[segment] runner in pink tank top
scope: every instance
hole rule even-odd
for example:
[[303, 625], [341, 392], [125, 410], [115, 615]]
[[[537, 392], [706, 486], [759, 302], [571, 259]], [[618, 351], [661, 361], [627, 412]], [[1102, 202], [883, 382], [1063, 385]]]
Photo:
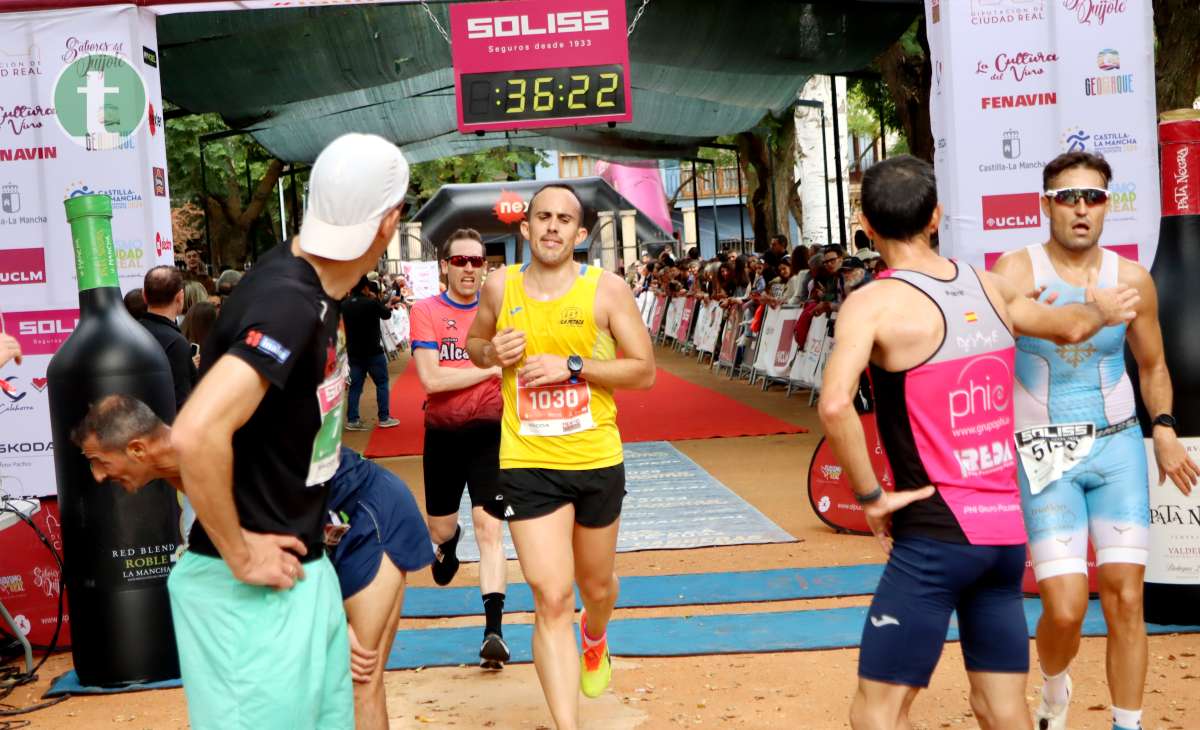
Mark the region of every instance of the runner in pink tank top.
[[[828, 437], [863, 508], [868, 523], [890, 557], [868, 612], [860, 652], [858, 689], [850, 711], [853, 728], [908, 728], [906, 710], [921, 687], [927, 686], [945, 641], [951, 615], [956, 614], [975, 716], [983, 728], [1027, 729], [1032, 727], [1024, 693], [1029, 664], [1028, 639], [1020, 588], [1026, 557], [1013, 442], [1013, 331], [1062, 342], [1082, 341], [1105, 325], [1129, 320], [1137, 294], [1123, 287], [1088, 292], [1087, 302], [1052, 308], [1025, 296], [1001, 279], [940, 256], [929, 244], [941, 218], [932, 166], [908, 155], [877, 163], [863, 175], [861, 224], [891, 268], [883, 277], [850, 295], [839, 312], [833, 351], [824, 374], [819, 412]], [[896, 482], [896, 493], [885, 492], [878, 486], [854, 403], [862, 371], [870, 368], [881, 435]]]

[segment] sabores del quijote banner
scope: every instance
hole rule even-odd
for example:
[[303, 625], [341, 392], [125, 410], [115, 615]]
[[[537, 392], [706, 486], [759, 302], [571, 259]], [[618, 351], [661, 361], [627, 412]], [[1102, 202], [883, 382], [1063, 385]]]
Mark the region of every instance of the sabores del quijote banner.
[[1100, 243], [1150, 268], [1158, 239], [1160, 208], [1157, 150], [1152, 0], [926, 0], [926, 22], [933, 59], [931, 115], [940, 198], [945, 214], [939, 236], [943, 252], [979, 266], [989, 265], [1004, 252], [1046, 240], [1050, 231], [1041, 209], [1042, 169], [1047, 162], [1064, 151], [1089, 151], [1106, 157], [1113, 169], [1110, 209]]
[[112, 222], [120, 285], [124, 291], [140, 287], [145, 271], [158, 263], [173, 263], [165, 143], [154, 14], [129, 5], [70, 10], [0, 14], [0, 149], [0, 327], [20, 341], [25, 356], [21, 365], [10, 363], [0, 370], [0, 491], [19, 496], [55, 495], [56, 487], [47, 395], [46, 368], [51, 356], [74, 329], [78, 314], [78, 285], [70, 233], [62, 200], [79, 195], [102, 192], [113, 200]]

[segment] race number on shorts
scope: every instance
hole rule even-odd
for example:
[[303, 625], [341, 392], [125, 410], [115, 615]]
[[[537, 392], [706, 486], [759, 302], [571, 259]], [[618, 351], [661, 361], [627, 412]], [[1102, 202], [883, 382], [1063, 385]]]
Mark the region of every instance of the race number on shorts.
[[1047, 486], [1060, 478], [1089, 454], [1095, 441], [1095, 426], [1089, 422], [1068, 424], [1051, 424], [1032, 427], [1016, 432], [1015, 436], [1018, 452], [1033, 495], [1039, 494]]
[[519, 434], [529, 436], [559, 436], [591, 429], [595, 426], [590, 409], [590, 388], [586, 382], [530, 387], [517, 385], [517, 409], [520, 425]]

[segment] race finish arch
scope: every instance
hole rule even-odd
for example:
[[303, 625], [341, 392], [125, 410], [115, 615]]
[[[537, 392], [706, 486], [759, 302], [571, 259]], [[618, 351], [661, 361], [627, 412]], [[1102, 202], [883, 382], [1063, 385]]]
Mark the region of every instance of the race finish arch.
[[[487, 242], [505, 238], [515, 243], [506, 254], [506, 263], [526, 260], [518, 226], [526, 217], [528, 203], [536, 191], [548, 184], [566, 184], [577, 192], [586, 210], [584, 225], [588, 232], [588, 239], [575, 250], [590, 264], [599, 259], [607, 265], [624, 261], [620, 211], [636, 211], [636, 239], [638, 248], [675, 243], [673, 238], [602, 178], [588, 177], [568, 180], [533, 180], [509, 182], [444, 185], [413, 217], [413, 221], [421, 224], [420, 235], [424, 249], [440, 246], [455, 229], [466, 227], [477, 229]], [[612, 227], [611, 236], [606, 235], [605, 227]]]
[[[0, 285], [0, 327], [18, 337], [27, 356], [22, 364], [4, 366], [0, 441], [14, 445], [0, 453], [0, 492], [45, 500], [35, 520], [53, 542], [58, 525], [53, 499], [56, 481], [48, 412], [46, 365], [77, 322], [75, 275], [60, 201], [74, 194], [105, 193], [114, 200], [113, 230], [124, 291], [138, 286], [140, 270], [172, 260], [169, 183], [165, 157], [166, 101], [185, 113], [219, 113], [233, 129], [249, 133], [281, 161], [310, 162], [335, 137], [349, 131], [378, 134], [398, 144], [412, 163], [512, 145], [618, 159], [695, 158], [698, 146], [724, 135], [752, 129], [767, 115], [788, 108], [810, 75], [860, 71], [903, 33], [917, 14], [918, 0], [885, 3], [769, 0], [751, 4], [655, 0], [649, 3], [567, 0], [553, 3], [554, 28], [583, 44], [624, 35], [624, 57], [572, 55], [527, 77], [512, 73], [536, 68], [505, 65], [470, 69], [471, 73], [505, 72], [499, 100], [504, 114], [524, 115], [514, 94], [524, 78], [526, 109], [547, 105], [547, 75], [565, 86], [547, 114], [566, 106], [575, 116], [557, 126], [460, 133], [449, 15], [463, 3], [344, 0], [7, 0], [0, 4], [0, 91], [6, 110], [19, 110], [0, 129]], [[46, 643], [55, 625], [60, 575], [29, 530], [6, 529], [0, 551], [19, 563], [3, 587], [5, 604], [23, 600], [35, 643]], [[105, 120], [106, 129], [89, 128], [81, 112], [97, 101], [121, 112]], [[100, 74], [95, 83], [58, 84], [72, 63], [76, 72]], [[583, 13], [610, 8], [606, 29], [585, 22]], [[639, 239], [669, 238], [638, 217]], [[531, 17], [515, 26], [523, 33], [551, 27]], [[58, 101], [59, 91], [78, 103], [80, 88], [92, 90], [83, 104]], [[505, 34], [515, 27], [507, 21], [490, 27]]]

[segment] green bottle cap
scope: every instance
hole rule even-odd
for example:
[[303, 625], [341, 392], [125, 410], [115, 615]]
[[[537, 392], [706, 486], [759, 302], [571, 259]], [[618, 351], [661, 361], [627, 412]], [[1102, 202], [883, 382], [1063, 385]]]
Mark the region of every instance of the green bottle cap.
[[112, 204], [109, 196], [95, 194], [73, 197], [63, 201], [70, 226], [75, 254], [77, 279], [79, 291], [103, 287], [119, 287], [117, 264], [111, 226]]
[[97, 194], [75, 196], [64, 200], [68, 223], [85, 216], [95, 216], [112, 217], [112, 204], [109, 196]]

